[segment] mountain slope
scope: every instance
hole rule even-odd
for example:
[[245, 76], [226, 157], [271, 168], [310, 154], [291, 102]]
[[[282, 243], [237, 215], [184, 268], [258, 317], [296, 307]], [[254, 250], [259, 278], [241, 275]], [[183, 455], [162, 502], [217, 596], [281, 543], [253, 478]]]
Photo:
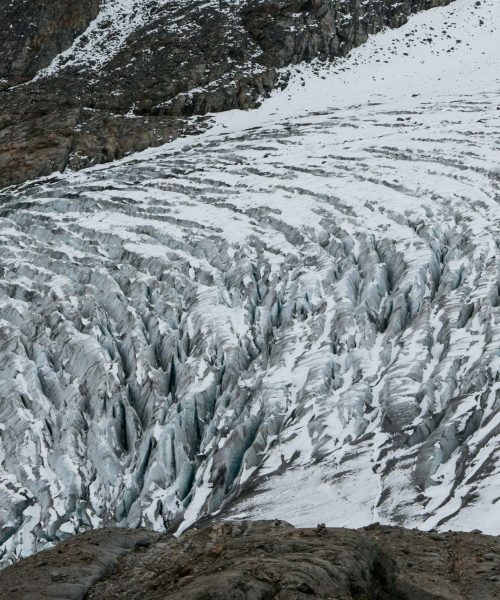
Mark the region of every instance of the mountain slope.
[[331, 68], [313, 65], [299, 69], [285, 91], [276, 93], [257, 110], [216, 116], [210, 131], [114, 164], [31, 183], [3, 194], [1, 206], [0, 312], [0, 518], [3, 561], [22, 556], [82, 529], [112, 524], [183, 530], [202, 515], [221, 509], [221, 516], [280, 517], [300, 526], [317, 524], [360, 526], [375, 520], [425, 528], [479, 529], [498, 535], [500, 314], [499, 305], [499, 59], [495, 49], [500, 29], [500, 8], [494, 0], [457, 0], [450, 6], [420, 14], [399, 30], [385, 32]]
[[[205, 124], [202, 116], [209, 112], [253, 107], [274, 88], [285, 84], [286, 77], [279, 77], [278, 68], [316, 58], [329, 59], [344, 55], [384, 27], [397, 27], [406, 22], [411, 13], [448, 3], [452, 0], [103, 0], [25, 0], [21, 3], [0, 0], [0, 11], [6, 24], [0, 33], [0, 187], [70, 168], [74, 169], [114, 160], [132, 152], [169, 141], [184, 133], [198, 130]], [[201, 115], [198, 122], [186, 120], [190, 115]]]

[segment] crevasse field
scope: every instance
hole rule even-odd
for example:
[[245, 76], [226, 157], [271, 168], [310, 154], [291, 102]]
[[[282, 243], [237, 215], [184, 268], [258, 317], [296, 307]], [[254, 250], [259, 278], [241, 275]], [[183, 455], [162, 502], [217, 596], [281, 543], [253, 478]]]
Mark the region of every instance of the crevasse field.
[[86, 528], [113, 524], [182, 531], [202, 515], [219, 511], [222, 516], [284, 519], [296, 525], [362, 526], [374, 521], [411, 527], [473, 530], [500, 535], [500, 7], [497, 0], [457, 0], [449, 6], [420, 13], [399, 30], [383, 32], [336, 64], [298, 67], [287, 89], [264, 101], [259, 110], [216, 115], [208, 131], [109, 165], [29, 183], [2, 194], [0, 213], [0, 551], [4, 563]]

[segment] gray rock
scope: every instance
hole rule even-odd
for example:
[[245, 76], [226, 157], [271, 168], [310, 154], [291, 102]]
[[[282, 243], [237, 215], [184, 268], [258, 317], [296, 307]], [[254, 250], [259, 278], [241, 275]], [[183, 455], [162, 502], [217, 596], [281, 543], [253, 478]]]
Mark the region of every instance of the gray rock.
[[[498, 576], [485, 577], [475, 572], [474, 563], [477, 554], [492, 545], [500, 549], [500, 539], [476, 534], [443, 534], [446, 540], [453, 540], [454, 549], [452, 554], [440, 543], [432, 555], [428, 554], [429, 536], [399, 528], [380, 528], [367, 531], [325, 528], [320, 536], [315, 529], [296, 529], [285, 523], [277, 528], [272, 521], [240, 522], [231, 523], [208, 523], [186, 533], [178, 539], [142, 531], [102, 530], [76, 537], [0, 572], [0, 600], [27, 600], [43, 598], [71, 600], [161, 600], [235, 600], [329, 598], [352, 600], [375, 598], [385, 600], [492, 600], [498, 593]], [[58, 579], [50, 577], [57, 568]]]
[[[3, 23], [0, 39], [0, 78], [4, 77], [0, 101], [0, 187], [70, 168], [79, 168], [116, 159], [134, 151], [164, 143], [180, 135], [197, 130], [203, 123], [186, 122], [187, 117], [237, 108], [252, 108], [277, 85], [286, 85], [286, 78], [277, 71], [288, 65], [319, 58], [328, 59], [344, 55], [384, 27], [397, 27], [406, 22], [410, 13], [447, 4], [452, 0], [282, 0], [221, 0], [160, 3], [155, 1], [136, 0], [128, 14], [119, 13], [120, 4], [103, 2], [100, 9], [101, 20], [77, 39], [70, 52], [57, 58], [96, 15], [97, 0], [50, 0], [42, 4], [37, 0], [27, 0], [21, 4], [0, 0]], [[110, 52], [122, 28], [126, 30], [125, 38], [114, 53]], [[52, 59], [57, 69], [40, 71]], [[128, 21], [136, 24], [127, 29]]]

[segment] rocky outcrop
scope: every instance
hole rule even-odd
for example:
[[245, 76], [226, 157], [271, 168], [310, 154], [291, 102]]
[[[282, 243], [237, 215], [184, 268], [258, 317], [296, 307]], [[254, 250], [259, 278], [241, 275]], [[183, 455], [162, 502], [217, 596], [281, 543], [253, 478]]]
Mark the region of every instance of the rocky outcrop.
[[412, 12], [446, 4], [451, 0], [279, 0], [234, 0], [166, 2], [159, 0], [62, 2], [53, 0], [41, 4], [34, 0], [25, 1], [21, 8], [4, 0], [2, 8], [3, 23], [11, 24], [0, 33], [0, 75], [4, 89], [0, 96], [0, 187], [68, 168], [78, 168], [115, 159], [133, 151], [164, 143], [185, 132], [196, 130], [199, 125], [186, 117], [237, 108], [252, 108], [277, 85], [286, 83], [279, 69], [288, 65], [315, 58], [329, 59], [344, 55], [383, 27], [399, 27]]
[[319, 525], [314, 529], [295, 529], [286, 522], [276, 521], [212, 523], [188, 532], [178, 539], [171, 536], [111, 529], [84, 534], [10, 567], [0, 574], [0, 600], [38, 600], [43, 589], [43, 598], [73, 600], [206, 600], [264, 600], [268, 599], [295, 600], [314, 598], [353, 600], [491, 600], [500, 594], [500, 539], [478, 534], [435, 534], [373, 525], [364, 530], [332, 529]]
[[2, 20], [2, 26], [0, 30], [0, 90], [26, 82], [33, 78], [39, 70], [49, 65], [54, 57], [69, 47], [78, 35], [82, 33], [99, 12], [99, 0], [84, 0], [64, 2], [55, 0], [40, 2], [36, 0], [26, 0], [22, 2], [13, 2], [9, 0], [0, 0], [0, 13]]
[[167, 537], [150, 531], [121, 529], [102, 529], [82, 534], [73, 539], [58, 545], [55, 549], [35, 555], [31, 559], [17, 563], [14, 567], [0, 573], [0, 599], [39, 600], [43, 598], [55, 600], [79, 600], [84, 598], [91, 587], [111, 573], [127, 553], [146, 548], [151, 544]]

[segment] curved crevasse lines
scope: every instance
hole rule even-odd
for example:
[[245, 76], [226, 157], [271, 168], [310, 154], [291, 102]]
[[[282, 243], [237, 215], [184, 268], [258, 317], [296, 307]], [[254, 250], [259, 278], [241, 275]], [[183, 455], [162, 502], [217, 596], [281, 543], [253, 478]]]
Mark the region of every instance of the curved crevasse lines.
[[206, 134], [115, 165], [36, 183], [4, 194], [0, 211], [0, 538], [2, 561], [12, 560], [81, 529], [109, 524], [183, 529], [201, 515], [216, 510], [289, 519], [297, 524], [363, 524], [374, 519], [421, 527], [475, 525], [496, 532], [492, 515], [498, 471], [500, 334], [499, 281], [498, 94], [492, 93], [358, 104], [281, 120], [236, 132]]
[[[498, 250], [495, 240], [499, 216], [495, 184], [486, 161], [481, 173], [448, 164], [457, 160], [454, 148], [439, 142], [433, 157], [448, 152], [449, 161], [419, 159], [419, 126], [387, 131], [392, 142], [415, 147], [412, 161], [382, 148], [380, 121], [389, 117], [382, 107], [367, 108], [361, 117], [374, 126], [379, 142], [353, 139], [345, 150], [336, 145], [337, 128], [320, 117], [284, 127], [278, 143], [264, 130], [249, 131], [244, 139], [205, 138], [179, 160], [175, 152], [158, 153], [154, 165], [140, 161], [76, 176], [70, 188], [65, 181], [45, 183], [13, 195], [2, 207], [2, 455], [3, 545], [8, 557], [21, 542], [27, 548], [80, 528], [107, 523], [167, 527], [207, 510], [217, 510], [257, 469], [269, 473], [292, 460], [289, 473], [314, 460], [334, 477], [377, 475], [381, 488], [377, 512], [389, 520], [411, 523], [417, 509], [432, 523], [454, 502], [450, 486], [473, 493], [495, 468], [478, 465], [491, 460], [498, 398]], [[294, 155], [308, 154], [307, 164], [315, 165], [314, 152], [332, 152], [323, 169], [296, 169]], [[499, 127], [492, 102], [481, 104], [481, 117]], [[456, 110], [456, 102], [427, 108], [427, 115]], [[387, 172], [394, 171], [405, 186], [388, 186]], [[358, 157], [352, 169], [342, 163], [342, 152]], [[369, 180], [360, 178], [364, 162], [370, 161]], [[466, 126], [463, 121], [448, 134], [459, 137]], [[361, 115], [344, 110], [344, 123]], [[273, 155], [263, 159], [260, 145]], [[454, 463], [453, 478], [445, 478]]]

